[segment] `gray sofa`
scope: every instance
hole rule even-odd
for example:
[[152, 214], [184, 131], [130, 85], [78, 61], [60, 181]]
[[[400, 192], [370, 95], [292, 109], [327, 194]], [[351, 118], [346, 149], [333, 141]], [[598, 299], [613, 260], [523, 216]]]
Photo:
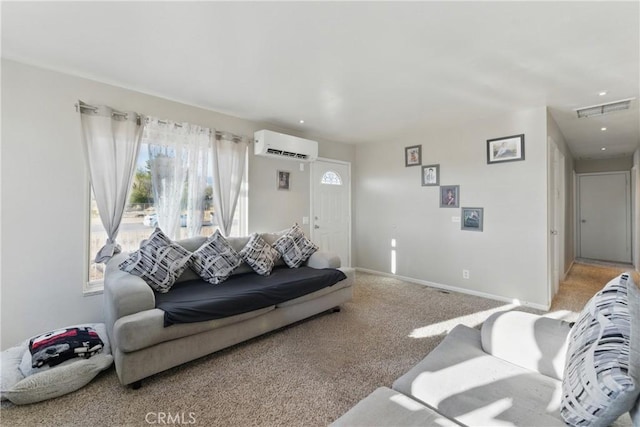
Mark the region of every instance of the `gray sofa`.
[[[566, 426], [560, 415], [562, 384], [570, 323], [559, 320], [515, 311], [495, 314], [488, 318], [480, 330], [461, 325], [452, 329], [442, 342], [412, 369], [393, 383], [392, 388], [380, 387], [333, 423], [333, 427], [358, 426], [549, 426]], [[619, 426], [632, 426], [630, 416], [626, 413], [612, 425]]]
[[[118, 266], [129, 254], [122, 253], [113, 257], [106, 265], [104, 287], [105, 322], [112, 349], [117, 375], [122, 384], [132, 384], [138, 388], [141, 380], [152, 375], [314, 315], [334, 308], [351, 299], [355, 273], [352, 268], [340, 268], [347, 278], [334, 285], [286, 302], [245, 313], [220, 319], [193, 323], [175, 324], [164, 328], [164, 312], [156, 308], [154, 293], [147, 283], [139, 277], [120, 270]], [[327, 252], [315, 252], [304, 264], [313, 268], [339, 268], [341, 259]], [[196, 237], [176, 242], [188, 250], [193, 252], [204, 243], [206, 237]], [[226, 238], [236, 251], [240, 251], [248, 241], [249, 237]], [[176, 282], [199, 278], [188, 268]], [[280, 235], [275, 233], [263, 233], [262, 237], [271, 245]], [[252, 271], [248, 265], [242, 264], [233, 274], [247, 273]]]

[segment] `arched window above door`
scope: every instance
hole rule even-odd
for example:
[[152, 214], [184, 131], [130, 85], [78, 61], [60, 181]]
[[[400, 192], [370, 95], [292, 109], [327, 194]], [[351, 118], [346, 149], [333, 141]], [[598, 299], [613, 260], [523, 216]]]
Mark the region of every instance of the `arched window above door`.
[[321, 184], [332, 185], [338, 185], [338, 186], [342, 185], [342, 179], [338, 173], [334, 171], [329, 170], [324, 173], [321, 180]]

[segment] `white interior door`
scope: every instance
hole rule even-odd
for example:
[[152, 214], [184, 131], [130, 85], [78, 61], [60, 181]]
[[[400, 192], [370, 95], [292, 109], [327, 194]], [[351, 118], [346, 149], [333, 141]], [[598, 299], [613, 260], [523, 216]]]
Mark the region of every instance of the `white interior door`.
[[336, 162], [328, 160], [318, 160], [311, 164], [311, 236], [313, 241], [320, 246], [321, 250], [330, 251], [339, 255], [343, 266], [351, 266], [351, 226], [350, 163]]
[[629, 172], [613, 172], [611, 173], [589, 174], [579, 175], [578, 182], [578, 215], [579, 245], [580, 257], [592, 259], [627, 263], [631, 263], [631, 250], [630, 245], [631, 235], [630, 218], [631, 214], [630, 203]]

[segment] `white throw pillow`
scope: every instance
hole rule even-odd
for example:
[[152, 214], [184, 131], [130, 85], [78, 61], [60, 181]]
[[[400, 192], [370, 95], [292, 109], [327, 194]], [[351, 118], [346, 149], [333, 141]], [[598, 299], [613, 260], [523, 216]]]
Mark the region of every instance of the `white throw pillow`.
[[244, 259], [246, 263], [250, 265], [256, 273], [265, 276], [269, 275], [275, 264], [275, 262], [281, 255], [272, 247], [258, 234], [254, 232], [245, 247], [240, 251], [239, 255]]
[[217, 284], [221, 283], [228, 278], [237, 267], [242, 264], [243, 260], [222, 235], [218, 229], [214, 234], [208, 238], [204, 244], [194, 252], [194, 257], [192, 261], [191, 268], [202, 278], [212, 284]]
[[140, 242], [140, 249], [134, 252], [124, 261], [119, 266], [120, 269], [140, 277], [148, 283], [151, 288], [160, 293], [165, 293], [169, 291], [177, 279], [188, 266], [192, 259], [193, 254], [177, 244], [173, 242], [157, 227], [149, 238]]
[[318, 250], [318, 246], [306, 238], [303, 231], [297, 223], [282, 236], [276, 240], [273, 246], [280, 254], [287, 265], [291, 268], [297, 268], [315, 252]]

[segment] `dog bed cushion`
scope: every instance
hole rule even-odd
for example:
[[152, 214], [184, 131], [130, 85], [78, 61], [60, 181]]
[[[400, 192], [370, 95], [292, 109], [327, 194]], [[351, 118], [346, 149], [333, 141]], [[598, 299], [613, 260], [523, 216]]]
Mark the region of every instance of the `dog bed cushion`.
[[97, 332], [105, 345], [103, 351], [88, 358], [73, 358], [54, 367], [45, 366], [38, 368], [31, 368], [31, 354], [28, 346], [29, 340], [2, 352], [1, 363], [0, 395], [3, 400], [8, 400], [15, 404], [26, 404], [38, 402], [63, 395], [79, 389], [88, 383], [100, 372], [110, 367], [113, 361], [104, 324], [83, 324], [69, 327], [93, 327]]

